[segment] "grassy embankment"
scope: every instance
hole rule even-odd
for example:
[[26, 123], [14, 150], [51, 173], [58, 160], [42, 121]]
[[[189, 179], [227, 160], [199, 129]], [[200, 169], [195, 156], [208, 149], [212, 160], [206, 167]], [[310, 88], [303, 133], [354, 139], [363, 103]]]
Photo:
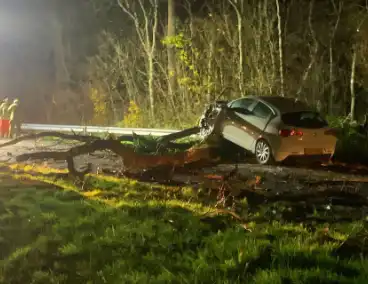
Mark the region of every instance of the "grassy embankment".
[[287, 204], [275, 204], [252, 209], [245, 199], [240, 202], [243, 214], [248, 217], [247, 226], [251, 231], [245, 229], [243, 225], [227, 216], [209, 217], [208, 212], [213, 211], [216, 200], [210, 200], [205, 190], [195, 190], [191, 188], [166, 187], [140, 183], [132, 180], [90, 175], [82, 191], [73, 182], [59, 176], [60, 172], [46, 169], [17, 166], [11, 172], [4, 168], [0, 177], [0, 283], [198, 283], [368, 283], [368, 259], [362, 254], [363, 248], [361, 242], [344, 250], [346, 239], [365, 229], [365, 220], [360, 219], [350, 222], [339, 222], [336, 213], [315, 210], [314, 216], [332, 214], [336, 223], [315, 223], [283, 221], [281, 212], [289, 209]]

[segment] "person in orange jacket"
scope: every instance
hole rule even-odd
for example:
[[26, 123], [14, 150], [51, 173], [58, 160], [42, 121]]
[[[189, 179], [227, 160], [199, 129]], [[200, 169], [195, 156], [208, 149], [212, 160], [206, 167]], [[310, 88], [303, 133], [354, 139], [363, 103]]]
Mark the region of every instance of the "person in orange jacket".
[[8, 131], [7, 126], [7, 122], [6, 124], [5, 120], [8, 120], [8, 111], [7, 111], [9, 106], [8, 99], [6, 96], [1, 102], [0, 105], [0, 137], [4, 137], [7, 136]]

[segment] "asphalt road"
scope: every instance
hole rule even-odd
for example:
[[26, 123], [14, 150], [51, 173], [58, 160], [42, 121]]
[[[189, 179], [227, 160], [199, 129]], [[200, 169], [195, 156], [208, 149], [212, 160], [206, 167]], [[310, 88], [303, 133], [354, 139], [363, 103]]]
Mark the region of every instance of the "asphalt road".
[[[43, 151], [63, 151], [69, 149], [73, 145], [77, 145], [77, 143], [71, 144], [62, 144], [57, 141], [37, 140], [21, 141], [15, 145], [7, 146], [0, 149], [0, 162], [11, 163], [15, 163], [15, 157], [22, 154]], [[85, 167], [90, 162], [96, 169], [98, 166], [111, 169], [115, 168], [120, 168], [122, 164], [121, 159], [108, 153], [98, 152], [92, 155], [82, 155], [75, 158], [75, 164], [78, 169]], [[65, 169], [67, 165], [65, 161], [60, 161], [49, 160], [45, 161], [30, 161], [27, 163], [34, 164], [32, 163], [43, 164], [55, 168], [61, 169]], [[6, 139], [1, 139], [0, 143], [4, 143], [10, 140]]]

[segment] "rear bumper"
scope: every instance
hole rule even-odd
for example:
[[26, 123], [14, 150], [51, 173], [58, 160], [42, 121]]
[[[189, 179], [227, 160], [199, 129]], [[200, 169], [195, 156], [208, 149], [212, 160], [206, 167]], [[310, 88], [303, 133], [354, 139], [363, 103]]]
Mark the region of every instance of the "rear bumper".
[[312, 154], [308, 155], [304, 153], [304, 149], [299, 152], [295, 151], [291, 152], [278, 152], [274, 153], [274, 158], [276, 162], [282, 162], [286, 160], [303, 160], [310, 161], [329, 160], [333, 156], [334, 152], [335, 149], [332, 149], [324, 150], [322, 154]]
[[288, 163], [292, 163], [293, 164], [297, 162], [298, 163], [304, 163], [323, 162], [327, 162], [332, 158], [332, 154], [324, 154], [320, 155], [290, 155], [288, 156], [284, 159], [278, 162]]
[[[333, 155], [335, 151], [337, 139], [333, 137], [326, 137], [326, 141], [315, 142], [309, 143], [309, 142], [297, 139], [290, 139], [288, 138], [280, 140], [280, 144], [273, 147], [274, 151], [273, 153], [275, 161], [281, 162], [287, 159], [310, 160], [321, 160], [330, 159]], [[308, 150], [305, 148], [309, 148], [307, 153], [304, 151]], [[320, 150], [316, 152], [315, 150]]]

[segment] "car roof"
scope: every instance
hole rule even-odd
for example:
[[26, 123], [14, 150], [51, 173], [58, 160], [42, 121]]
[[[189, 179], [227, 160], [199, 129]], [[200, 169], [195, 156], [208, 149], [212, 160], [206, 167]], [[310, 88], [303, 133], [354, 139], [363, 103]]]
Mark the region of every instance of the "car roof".
[[262, 101], [271, 106], [281, 113], [281, 114], [290, 112], [307, 111], [311, 111], [312, 109], [305, 103], [299, 100], [297, 100], [293, 98], [287, 98], [279, 96], [253, 96], [254, 99]]

